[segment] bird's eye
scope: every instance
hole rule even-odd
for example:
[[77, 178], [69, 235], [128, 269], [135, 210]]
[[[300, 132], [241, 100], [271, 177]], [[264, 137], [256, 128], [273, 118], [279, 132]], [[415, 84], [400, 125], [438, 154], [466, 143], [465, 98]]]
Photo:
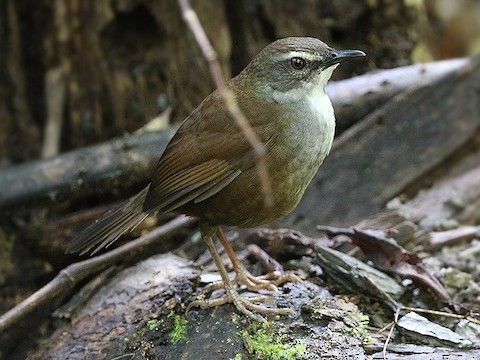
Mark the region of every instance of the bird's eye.
[[307, 65], [307, 61], [304, 59], [300, 57], [293, 57], [290, 62], [293, 69], [298, 70], [300, 70], [304, 69]]

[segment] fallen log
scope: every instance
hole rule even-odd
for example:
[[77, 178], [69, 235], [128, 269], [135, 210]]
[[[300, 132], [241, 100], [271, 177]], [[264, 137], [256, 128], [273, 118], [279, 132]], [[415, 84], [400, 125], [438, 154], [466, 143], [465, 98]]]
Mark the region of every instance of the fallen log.
[[[23, 205], [30, 205], [40, 202], [53, 202], [59, 199], [78, 199], [93, 195], [98, 195], [122, 191], [140, 186], [147, 181], [152, 167], [160, 156], [174, 131], [171, 129], [157, 132], [149, 132], [113, 140], [103, 144], [75, 150], [50, 159], [27, 163], [4, 169], [0, 173], [0, 211]], [[331, 83], [327, 88], [337, 113], [338, 129], [342, 132], [365, 115], [403, 90], [422, 85], [430, 85], [442, 77], [452, 73], [468, 62], [467, 58], [420, 65], [415, 65], [380, 71], [363, 75], [350, 79]]]
[[146, 182], [152, 168], [162, 153], [173, 133], [173, 129], [156, 132], [146, 132], [139, 135], [116, 139], [100, 145], [75, 150], [50, 159], [37, 161], [23, 164], [4, 170], [0, 173], [0, 210], [10, 209], [15, 206], [22, 205], [31, 205], [40, 201], [47, 201], [54, 202], [60, 199], [70, 198], [75, 199], [117, 191], [125, 190]]
[[477, 89], [480, 78], [480, 58], [476, 58], [469, 64], [436, 83], [413, 90], [398, 96], [341, 135], [297, 208], [287, 221], [288, 225], [298, 229], [310, 230], [317, 224], [339, 225], [354, 224], [369, 215], [381, 210], [387, 202], [440, 166], [455, 153], [471, 142], [480, 133], [480, 94]]
[[[167, 359], [182, 356], [187, 359], [206, 353], [205, 344], [218, 348], [222, 355], [232, 359], [237, 353], [244, 354], [248, 350], [243, 347], [242, 338], [238, 336], [239, 328], [245, 324], [240, 320], [235, 327], [229, 320], [234, 309], [229, 305], [211, 313], [202, 311], [187, 316], [187, 321], [191, 321], [187, 335], [188, 343], [174, 344], [169, 337], [173, 328], [171, 312], [183, 313], [185, 303], [189, 301], [194, 291], [192, 284], [195, 280], [194, 270], [182, 260], [163, 254], [125, 270], [102, 287], [98, 293], [73, 315], [71, 321], [62, 325], [32, 358], [108, 358], [129, 354], [141, 357], [143, 353]], [[303, 318], [311, 319], [299, 326], [299, 318], [290, 319], [280, 325], [280, 331], [289, 331], [293, 334], [290, 338], [314, 346], [307, 348], [315, 354], [326, 349], [314, 347], [320, 343], [327, 344], [332, 356], [341, 352], [360, 357], [365, 356], [358, 338], [347, 336], [338, 341], [338, 325], [342, 336], [346, 336], [343, 314], [337, 318], [313, 318], [308, 309], [312, 306], [324, 309], [320, 314], [337, 313], [344, 306], [323, 290], [306, 281], [300, 288], [292, 284], [275, 298], [279, 304], [292, 306], [299, 310]], [[454, 188], [455, 195], [477, 204], [477, 214], [480, 205], [475, 199], [479, 198], [480, 176], [474, 176], [479, 169], [474, 170], [440, 182], [397, 209], [363, 221], [364, 225], [377, 223], [377, 228], [394, 226], [406, 221], [416, 221], [421, 230], [429, 230], [434, 217], [439, 221], [447, 219], [444, 211], [431, 212], [431, 208], [449, 209], [448, 201], [436, 195], [441, 191], [451, 195]], [[477, 354], [479, 350], [447, 352], [441, 349], [423, 346], [419, 353], [429, 352], [445, 356], [449, 354]], [[446, 216], [450, 219], [462, 216], [462, 212], [449, 212]], [[214, 344], [207, 342], [203, 335], [214, 338]], [[419, 199], [431, 206], [418, 207]], [[392, 346], [393, 357], [399, 347]], [[309, 331], [295, 332], [308, 326]], [[296, 342], [287, 342], [293, 346]]]
[[[275, 300], [279, 305], [293, 308], [297, 314], [274, 324], [272, 328], [250, 325], [246, 319], [237, 316], [231, 305], [223, 306], [214, 311], [194, 310], [184, 316], [185, 304], [194, 293], [193, 286], [197, 273], [190, 263], [173, 255], [166, 254], [155, 256], [121, 272], [105, 286], [67, 323], [63, 324], [31, 359], [111, 359], [116, 357], [170, 359], [194, 359], [199, 360], [245, 358], [271, 358], [268, 346], [275, 345], [277, 353], [291, 354], [289, 358], [298, 358], [303, 355], [309, 358], [319, 358], [325, 356], [331, 358], [344, 357], [358, 359], [365, 357], [360, 338], [347, 330], [359, 324], [357, 307], [331, 295], [312, 283], [289, 284], [284, 292], [277, 293]], [[258, 343], [260, 333], [264, 339], [264, 346]]]
[[422, 87], [434, 83], [446, 75], [453, 72], [466, 65], [469, 60], [463, 58], [461, 59], [454, 59], [422, 64], [416, 64], [392, 69], [380, 70], [340, 81], [332, 82], [327, 86], [327, 92], [334, 105], [337, 122], [337, 133], [341, 133], [350, 127], [357, 121], [371, 112], [399, 93], [407, 89]]

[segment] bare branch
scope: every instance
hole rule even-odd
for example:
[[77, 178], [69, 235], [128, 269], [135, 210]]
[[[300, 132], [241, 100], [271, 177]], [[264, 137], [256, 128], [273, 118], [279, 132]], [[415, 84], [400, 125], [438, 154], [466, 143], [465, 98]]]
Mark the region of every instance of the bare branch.
[[67, 294], [77, 285], [82, 281], [87, 278], [103, 271], [110, 266], [115, 264], [145, 249], [148, 249], [148, 246], [167, 235], [171, 235], [180, 229], [196, 222], [194, 218], [180, 216], [166, 224], [135, 240], [127, 243], [101, 255], [79, 262], [72, 264], [60, 271], [56, 277], [43, 287], [30, 296], [0, 317], [0, 334], [6, 331], [17, 322], [23, 319], [32, 312], [45, 304], [58, 299], [63, 295]]
[[46, 74], [45, 87], [47, 114], [46, 124], [44, 132], [44, 139], [42, 151], [42, 158], [47, 158], [58, 155], [60, 149], [61, 135], [63, 120], [64, 116], [63, 111], [66, 94], [66, 85], [64, 72], [62, 66], [48, 70]]
[[253, 149], [256, 157], [256, 165], [263, 191], [265, 204], [269, 207], [273, 206], [273, 201], [270, 178], [268, 172], [265, 161], [265, 149], [263, 145], [240, 108], [235, 98], [235, 94], [227, 86], [222, 74], [221, 66], [218, 60], [218, 56], [216, 52], [213, 48], [196, 14], [188, 0], [178, 0], [182, 12], [182, 16], [193, 34], [204, 56], [208, 63], [212, 78], [219, 92], [225, 103], [227, 109], [239, 128], [241, 129], [245, 137]]

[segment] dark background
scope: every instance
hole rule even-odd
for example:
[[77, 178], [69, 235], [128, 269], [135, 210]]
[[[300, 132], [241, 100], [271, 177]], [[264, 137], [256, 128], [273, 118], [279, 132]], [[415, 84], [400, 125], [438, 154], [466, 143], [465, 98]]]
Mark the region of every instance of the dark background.
[[[44, 134], [48, 118], [62, 122], [59, 150], [63, 151], [134, 131], [162, 113], [157, 126], [180, 121], [212, 90], [212, 83], [204, 61], [194, 40], [182, 21], [176, 0], [132, 0], [92, 1], [70, 0], [2, 0], [0, 7], [0, 167], [42, 156], [42, 147], [46, 146]], [[347, 0], [336, 1], [320, 0], [211, 0], [192, 2], [222, 62], [226, 75], [236, 75], [252, 56], [268, 43], [278, 38], [298, 35], [319, 37], [331, 46], [363, 49], [368, 55], [368, 61], [351, 63], [339, 69], [335, 76], [339, 79], [377, 68], [389, 68], [419, 60], [432, 60], [468, 55], [479, 47], [479, 6], [477, 1]]]

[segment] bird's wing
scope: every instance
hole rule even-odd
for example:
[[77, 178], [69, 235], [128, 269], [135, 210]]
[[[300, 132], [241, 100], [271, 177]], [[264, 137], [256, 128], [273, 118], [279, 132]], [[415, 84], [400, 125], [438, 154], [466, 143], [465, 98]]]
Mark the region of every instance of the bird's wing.
[[[214, 195], [233, 181], [245, 170], [255, 165], [255, 159], [253, 151], [244, 135], [224, 108], [222, 100], [215, 91], [186, 119], [170, 142], [155, 169], [153, 174], [149, 192], [146, 197], [144, 211], [170, 211], [190, 202], [200, 202]], [[264, 124], [255, 124], [255, 128], [262, 142], [267, 142], [273, 134], [273, 128], [269, 123]]]

